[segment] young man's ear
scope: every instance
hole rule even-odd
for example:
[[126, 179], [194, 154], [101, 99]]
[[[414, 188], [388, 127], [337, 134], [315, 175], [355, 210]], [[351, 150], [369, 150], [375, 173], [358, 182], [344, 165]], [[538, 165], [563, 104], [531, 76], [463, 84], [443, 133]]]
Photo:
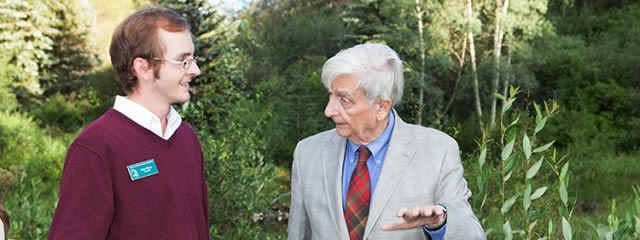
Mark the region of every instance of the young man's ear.
[[391, 104], [392, 103], [390, 99], [377, 99], [375, 104], [376, 108], [376, 115], [378, 120], [382, 120], [388, 117], [388, 114], [390, 114]]
[[134, 76], [135, 74], [139, 81], [152, 80], [153, 80], [154, 73], [153, 75], [153, 69], [149, 63], [149, 61], [143, 58], [138, 57], [133, 60], [133, 70]]

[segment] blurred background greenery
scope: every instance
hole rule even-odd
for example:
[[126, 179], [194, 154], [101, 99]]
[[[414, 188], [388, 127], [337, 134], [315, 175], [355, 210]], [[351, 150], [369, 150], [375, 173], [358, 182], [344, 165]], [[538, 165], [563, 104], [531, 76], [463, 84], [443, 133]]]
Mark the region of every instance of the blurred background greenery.
[[157, 0], [1, 0], [0, 5], [0, 155], [0, 200], [13, 219], [9, 239], [45, 239], [54, 211], [66, 148], [83, 127], [112, 106], [115, 94], [123, 94], [112, 70], [107, 52], [113, 28], [134, 10], [153, 5], [172, 8], [184, 15], [192, 25], [202, 75], [194, 80], [191, 101], [176, 108], [198, 132], [205, 153], [211, 223], [210, 232], [213, 239], [284, 239], [286, 235], [291, 156], [297, 140], [333, 127], [323, 114], [327, 94], [320, 82], [321, 64], [340, 50], [367, 41], [383, 42], [395, 49], [406, 64], [405, 95], [397, 110], [406, 121], [443, 130], [458, 139], [472, 196], [471, 202], [490, 239], [640, 239], [640, 67], [640, 2], [629, 0], [392, 0], [245, 0], [239, 1]]

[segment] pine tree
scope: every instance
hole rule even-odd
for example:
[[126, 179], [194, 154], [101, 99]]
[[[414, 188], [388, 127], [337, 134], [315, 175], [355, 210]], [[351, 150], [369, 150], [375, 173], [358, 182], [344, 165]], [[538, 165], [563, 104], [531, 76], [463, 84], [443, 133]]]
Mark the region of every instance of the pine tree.
[[57, 30], [52, 27], [57, 21], [52, 15], [45, 2], [36, 1], [7, 0], [0, 2], [0, 39], [0, 48], [5, 49], [4, 55], [9, 57], [9, 63], [18, 67], [21, 71], [17, 79], [17, 85], [26, 89], [30, 94], [43, 92], [38, 81], [42, 69], [52, 64], [52, 57], [46, 52], [53, 49], [54, 42], [51, 36], [55, 35]]
[[45, 97], [57, 92], [68, 93], [74, 90], [74, 86], [81, 82], [81, 77], [93, 69], [98, 63], [98, 59], [92, 48], [88, 37], [92, 22], [82, 17], [83, 13], [88, 15], [88, 7], [81, 7], [82, 0], [72, 0], [56, 1], [52, 0], [40, 1], [30, 1], [8, 0], [0, 3], [0, 18], [4, 20], [0, 25], [0, 47], [7, 50], [5, 55], [9, 56], [9, 63], [18, 67], [22, 72], [16, 80], [18, 85], [27, 89], [27, 94]]
[[89, 37], [90, 32], [93, 22], [90, 17], [90, 8], [81, 5], [81, 0], [64, 0], [60, 1], [53, 1], [49, 3], [51, 10], [57, 20], [52, 27], [57, 31], [51, 37], [54, 42], [52, 49], [46, 52], [51, 56], [52, 62], [42, 70], [43, 73], [40, 79], [40, 83], [44, 91], [43, 97], [47, 97], [55, 93], [60, 93], [64, 95], [69, 94], [78, 88], [83, 83], [82, 78], [99, 65], [99, 59], [94, 47], [91, 44]]
[[158, 4], [163, 7], [172, 9], [182, 15], [190, 23], [195, 47], [195, 55], [199, 56], [198, 65], [202, 74], [191, 82], [192, 94], [191, 100], [182, 106], [182, 114], [190, 123], [199, 126], [201, 130], [211, 133], [216, 133], [219, 126], [227, 117], [234, 103], [243, 97], [241, 92], [245, 85], [243, 64], [247, 57], [241, 49], [237, 48], [233, 42], [236, 31], [217, 10], [205, 0], [161, 0]]

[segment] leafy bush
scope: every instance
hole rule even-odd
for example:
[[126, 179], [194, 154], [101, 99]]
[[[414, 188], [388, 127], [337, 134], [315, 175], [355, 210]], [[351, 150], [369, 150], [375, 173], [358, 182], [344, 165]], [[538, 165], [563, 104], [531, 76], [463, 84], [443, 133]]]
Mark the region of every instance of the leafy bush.
[[[510, 95], [505, 101], [500, 118], [500, 128], [498, 134], [485, 136], [480, 140], [478, 153], [465, 162], [467, 179], [474, 179], [475, 184], [469, 185], [474, 194], [471, 200], [475, 212], [483, 224], [489, 239], [512, 239], [516, 236], [523, 239], [595, 239], [634, 239], [640, 236], [640, 187], [634, 186], [635, 197], [630, 208], [624, 214], [623, 219], [619, 219], [616, 213], [616, 202], [614, 198], [608, 220], [608, 225], [597, 224], [581, 219], [575, 215], [575, 205], [581, 195], [574, 189], [569, 187], [571, 182], [583, 183], [583, 174], [572, 176], [569, 170], [569, 162], [580, 163], [575, 157], [559, 156], [556, 150], [549, 151], [556, 140], [547, 141], [541, 134], [551, 118], [556, 116], [558, 107], [555, 103], [544, 105], [544, 110], [534, 103], [536, 114], [533, 122], [529, 123], [528, 113], [509, 110], [515, 101], [516, 89], [512, 89]], [[622, 168], [633, 164], [637, 158], [633, 156], [607, 157], [616, 161], [610, 162]], [[636, 179], [633, 167], [625, 171], [610, 167], [615, 174], [625, 173], [630, 176], [622, 179]], [[616, 184], [613, 179], [598, 188], [620, 189], [610, 186]], [[580, 228], [585, 221], [596, 234], [590, 234], [589, 230]], [[598, 180], [610, 178], [606, 176], [597, 176]]]
[[[206, 177], [209, 188], [209, 209], [211, 225], [211, 235], [216, 239], [279, 239], [282, 234], [281, 222], [287, 209], [275, 209], [279, 204], [287, 199], [285, 182], [288, 176], [287, 172], [264, 160], [265, 144], [256, 134], [256, 129], [262, 128], [263, 122], [257, 122], [251, 127], [244, 125], [237, 119], [230, 119], [221, 125], [219, 135], [200, 134], [205, 158]], [[234, 109], [234, 113], [229, 118], [240, 117], [247, 114], [239, 102]], [[270, 229], [275, 229], [275, 233]]]
[[6, 57], [0, 57], [0, 102], [3, 104], [0, 104], [0, 111], [12, 111], [18, 107], [16, 99], [11, 89], [13, 81], [17, 76], [17, 68], [14, 66], [9, 64]]
[[[570, 222], [572, 210], [568, 194], [569, 174], [568, 170], [569, 164], [562, 158], [558, 159], [557, 155], [548, 151], [555, 141], [540, 142], [539, 137], [547, 122], [557, 111], [557, 105], [545, 103], [543, 111], [538, 105], [534, 105], [536, 111], [535, 120], [532, 124], [520, 120], [529, 118], [527, 112], [519, 112], [510, 110], [516, 99], [517, 89], [511, 88], [509, 98], [501, 97], [505, 103], [500, 114], [498, 134], [483, 137], [479, 145], [479, 155], [468, 161], [467, 175], [471, 179], [475, 179], [475, 184], [470, 185], [473, 192], [472, 205], [475, 212], [485, 227], [486, 233], [490, 239], [503, 235], [505, 239], [513, 239], [515, 234], [526, 239], [555, 239], [558, 233], [553, 231], [554, 226], [562, 226], [562, 235], [567, 239], [571, 239], [572, 233]], [[557, 189], [558, 195], [550, 195], [551, 189]], [[544, 206], [558, 206], [558, 209], [549, 208]]]
[[8, 185], [8, 194], [5, 200], [4, 205], [11, 217], [12, 224], [9, 237], [13, 239], [45, 239], [55, 207], [55, 203], [57, 199], [57, 192], [65, 151], [72, 138], [72, 135], [64, 135], [60, 137], [51, 137], [30, 118], [24, 114], [0, 112], [0, 168], [9, 169], [8, 173], [13, 176]]
[[608, 240], [617, 239], [636, 239], [640, 238], [640, 185], [636, 184], [633, 187], [635, 197], [632, 201], [632, 205], [624, 214], [623, 219], [619, 219], [616, 214], [617, 206], [615, 199], [612, 202], [610, 212], [607, 219], [608, 219], [607, 225], [597, 224], [597, 225], [590, 221], [586, 220], [587, 224], [594, 230], [598, 239], [604, 239]]
[[70, 101], [64, 96], [58, 93], [44, 100], [44, 102], [34, 108], [31, 113], [40, 123], [41, 126], [51, 126], [59, 129], [63, 132], [73, 132], [80, 128], [84, 122], [84, 112], [81, 108], [84, 104], [86, 107], [86, 101]]
[[91, 121], [101, 115], [113, 106], [116, 94], [122, 96], [126, 95], [118, 81], [117, 81], [115, 72], [111, 66], [98, 69], [83, 77], [84, 79], [82, 86], [76, 93], [76, 98], [86, 100], [87, 102], [85, 120]]

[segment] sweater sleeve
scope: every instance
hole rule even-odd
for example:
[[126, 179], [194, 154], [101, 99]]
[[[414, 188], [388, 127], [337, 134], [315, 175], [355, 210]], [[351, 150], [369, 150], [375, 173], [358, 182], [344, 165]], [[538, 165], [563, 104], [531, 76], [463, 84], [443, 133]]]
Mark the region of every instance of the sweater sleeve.
[[109, 165], [99, 155], [82, 145], [75, 143], [70, 146], [67, 154], [61, 179], [59, 199], [48, 237], [49, 240], [63, 239], [68, 240], [83, 239], [106, 239], [114, 212], [114, 203], [112, 182]]
[[[204, 213], [205, 223], [207, 228], [211, 225], [209, 223], [208, 202], [208, 190], [206, 178], [205, 173], [206, 173], [205, 168], [204, 157], [202, 151], [200, 151], [200, 156], [202, 171], [202, 189], [203, 193], [202, 197]], [[207, 237], [209, 237], [208, 230], [209, 229], [205, 229], [207, 230]]]

